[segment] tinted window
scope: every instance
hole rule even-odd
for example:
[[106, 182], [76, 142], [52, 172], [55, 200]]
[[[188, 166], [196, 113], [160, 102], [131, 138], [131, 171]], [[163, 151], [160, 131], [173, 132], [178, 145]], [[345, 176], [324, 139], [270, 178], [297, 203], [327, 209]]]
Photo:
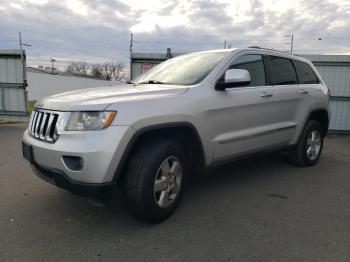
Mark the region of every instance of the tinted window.
[[261, 55], [243, 55], [234, 61], [232, 65], [231, 65], [229, 69], [244, 69], [250, 72], [251, 81], [250, 84], [245, 86], [263, 86], [266, 84], [265, 79], [265, 74], [263, 61]]
[[270, 81], [272, 85], [280, 85], [297, 84], [298, 82], [297, 80], [297, 76], [293, 65], [291, 61], [291, 60], [285, 58], [269, 56], [266, 59], [268, 65]]
[[294, 61], [294, 63], [297, 73], [300, 85], [301, 84], [315, 84], [319, 83], [318, 79], [315, 74], [311, 67], [307, 64], [302, 62], [296, 61]]

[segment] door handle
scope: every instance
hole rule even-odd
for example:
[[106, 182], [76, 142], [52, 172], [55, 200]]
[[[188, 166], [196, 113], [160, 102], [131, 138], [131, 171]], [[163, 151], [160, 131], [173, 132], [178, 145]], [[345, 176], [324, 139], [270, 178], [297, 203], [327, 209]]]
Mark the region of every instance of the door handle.
[[260, 96], [264, 98], [272, 97], [274, 95], [271, 93], [263, 92], [263, 94], [262, 92]]
[[304, 89], [300, 89], [299, 92], [301, 94], [308, 94], [309, 92], [309, 91]]

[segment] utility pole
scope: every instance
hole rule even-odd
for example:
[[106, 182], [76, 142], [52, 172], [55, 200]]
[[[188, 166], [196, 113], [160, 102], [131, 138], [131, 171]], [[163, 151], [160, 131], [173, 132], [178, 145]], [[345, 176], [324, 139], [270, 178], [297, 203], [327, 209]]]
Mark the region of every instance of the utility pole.
[[133, 47], [133, 33], [131, 33], [130, 36], [130, 62], [129, 77], [129, 81], [133, 80], [132, 79], [132, 53], [133, 49], [132, 51]]
[[[23, 45], [22, 41], [21, 32], [19, 32], [19, 41], [21, 60], [22, 66], [23, 64]], [[25, 69], [23, 65], [23, 80], [25, 76], [24, 74], [25, 70]]]
[[24, 87], [25, 101], [25, 106], [27, 111], [28, 109], [27, 98], [27, 94], [26, 87], [28, 86], [27, 81], [26, 69], [26, 65], [24, 61], [24, 55], [23, 46], [32, 46], [28, 44], [22, 42], [22, 39], [21, 32], [19, 32], [19, 41], [20, 53], [21, 63], [23, 68], [22, 72], [23, 72], [22, 76], [24, 84], [23, 89]]
[[290, 52], [292, 55], [293, 51], [294, 37], [292, 33], [291, 38], [291, 45]]
[[131, 33], [130, 38], [130, 53], [132, 53], [133, 43], [133, 33]]
[[21, 51], [22, 49], [22, 43], [21, 32], [19, 32], [19, 44]]
[[24, 43], [23, 44], [22, 39], [21, 32], [19, 32], [19, 44], [20, 50], [21, 62], [23, 66], [23, 79], [25, 83], [25, 85], [27, 85], [26, 80], [27, 82], [26, 77], [26, 66], [24, 62], [24, 55], [23, 46], [31, 47], [30, 46], [32, 45]]
[[[24, 63], [23, 62], [23, 54], [22, 45], [22, 41], [21, 32], [19, 32], [19, 40], [20, 52], [22, 66]], [[25, 70], [24, 65], [23, 67], [23, 81], [25, 77]]]
[[227, 42], [228, 41], [224, 40], [224, 49], [226, 49]]

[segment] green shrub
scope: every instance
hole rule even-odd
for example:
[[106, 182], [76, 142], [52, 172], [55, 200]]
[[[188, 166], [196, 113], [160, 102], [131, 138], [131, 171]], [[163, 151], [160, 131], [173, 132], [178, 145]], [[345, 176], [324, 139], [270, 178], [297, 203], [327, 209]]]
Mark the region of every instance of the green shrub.
[[31, 100], [33, 101], [28, 101], [28, 110], [30, 116], [32, 111], [33, 110], [36, 102], [36, 100]]

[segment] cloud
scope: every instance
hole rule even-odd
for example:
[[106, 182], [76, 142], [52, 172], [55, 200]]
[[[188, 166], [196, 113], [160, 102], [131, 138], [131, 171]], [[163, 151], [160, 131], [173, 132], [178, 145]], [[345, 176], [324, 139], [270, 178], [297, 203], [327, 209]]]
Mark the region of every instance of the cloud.
[[[11, 3], [2, 5], [3, 10], [0, 14], [2, 22], [0, 25], [1, 37], [11, 36], [10, 40], [15, 39], [14, 34], [21, 30], [24, 40], [33, 46], [28, 51], [28, 56], [40, 58], [46, 57], [68, 58], [78, 58], [86, 60], [99, 61], [119, 57], [124, 58], [128, 48], [124, 45], [128, 40], [130, 22], [124, 18], [117, 15], [114, 11], [119, 11], [125, 13], [126, 7], [121, 4], [112, 9], [105, 4], [95, 7], [89, 3], [85, 3], [85, 11], [87, 15], [71, 10], [72, 6], [68, 7], [65, 3], [57, 1], [39, 5], [28, 2], [15, 3], [22, 7], [20, 8], [12, 8]], [[109, 17], [102, 15], [103, 13], [107, 13]]]
[[21, 31], [24, 41], [32, 45], [27, 50], [29, 64], [47, 64], [50, 57], [56, 58], [61, 66], [70, 61], [100, 62], [107, 60], [116, 60], [128, 65], [130, 33], [134, 31], [134, 51], [163, 52], [170, 46], [174, 51], [193, 51], [223, 47], [225, 41], [235, 47], [242, 47], [257, 45], [284, 50], [290, 50], [290, 36], [294, 33], [294, 47], [297, 53], [350, 53], [350, 37], [348, 28], [350, 27], [350, 3], [346, 0], [293, 0], [288, 1], [268, 0], [215, 0], [162, 0], [74, 0], [60, 1], [38, 0], [2, 0], [0, 4], [0, 48], [18, 48], [18, 32]]

